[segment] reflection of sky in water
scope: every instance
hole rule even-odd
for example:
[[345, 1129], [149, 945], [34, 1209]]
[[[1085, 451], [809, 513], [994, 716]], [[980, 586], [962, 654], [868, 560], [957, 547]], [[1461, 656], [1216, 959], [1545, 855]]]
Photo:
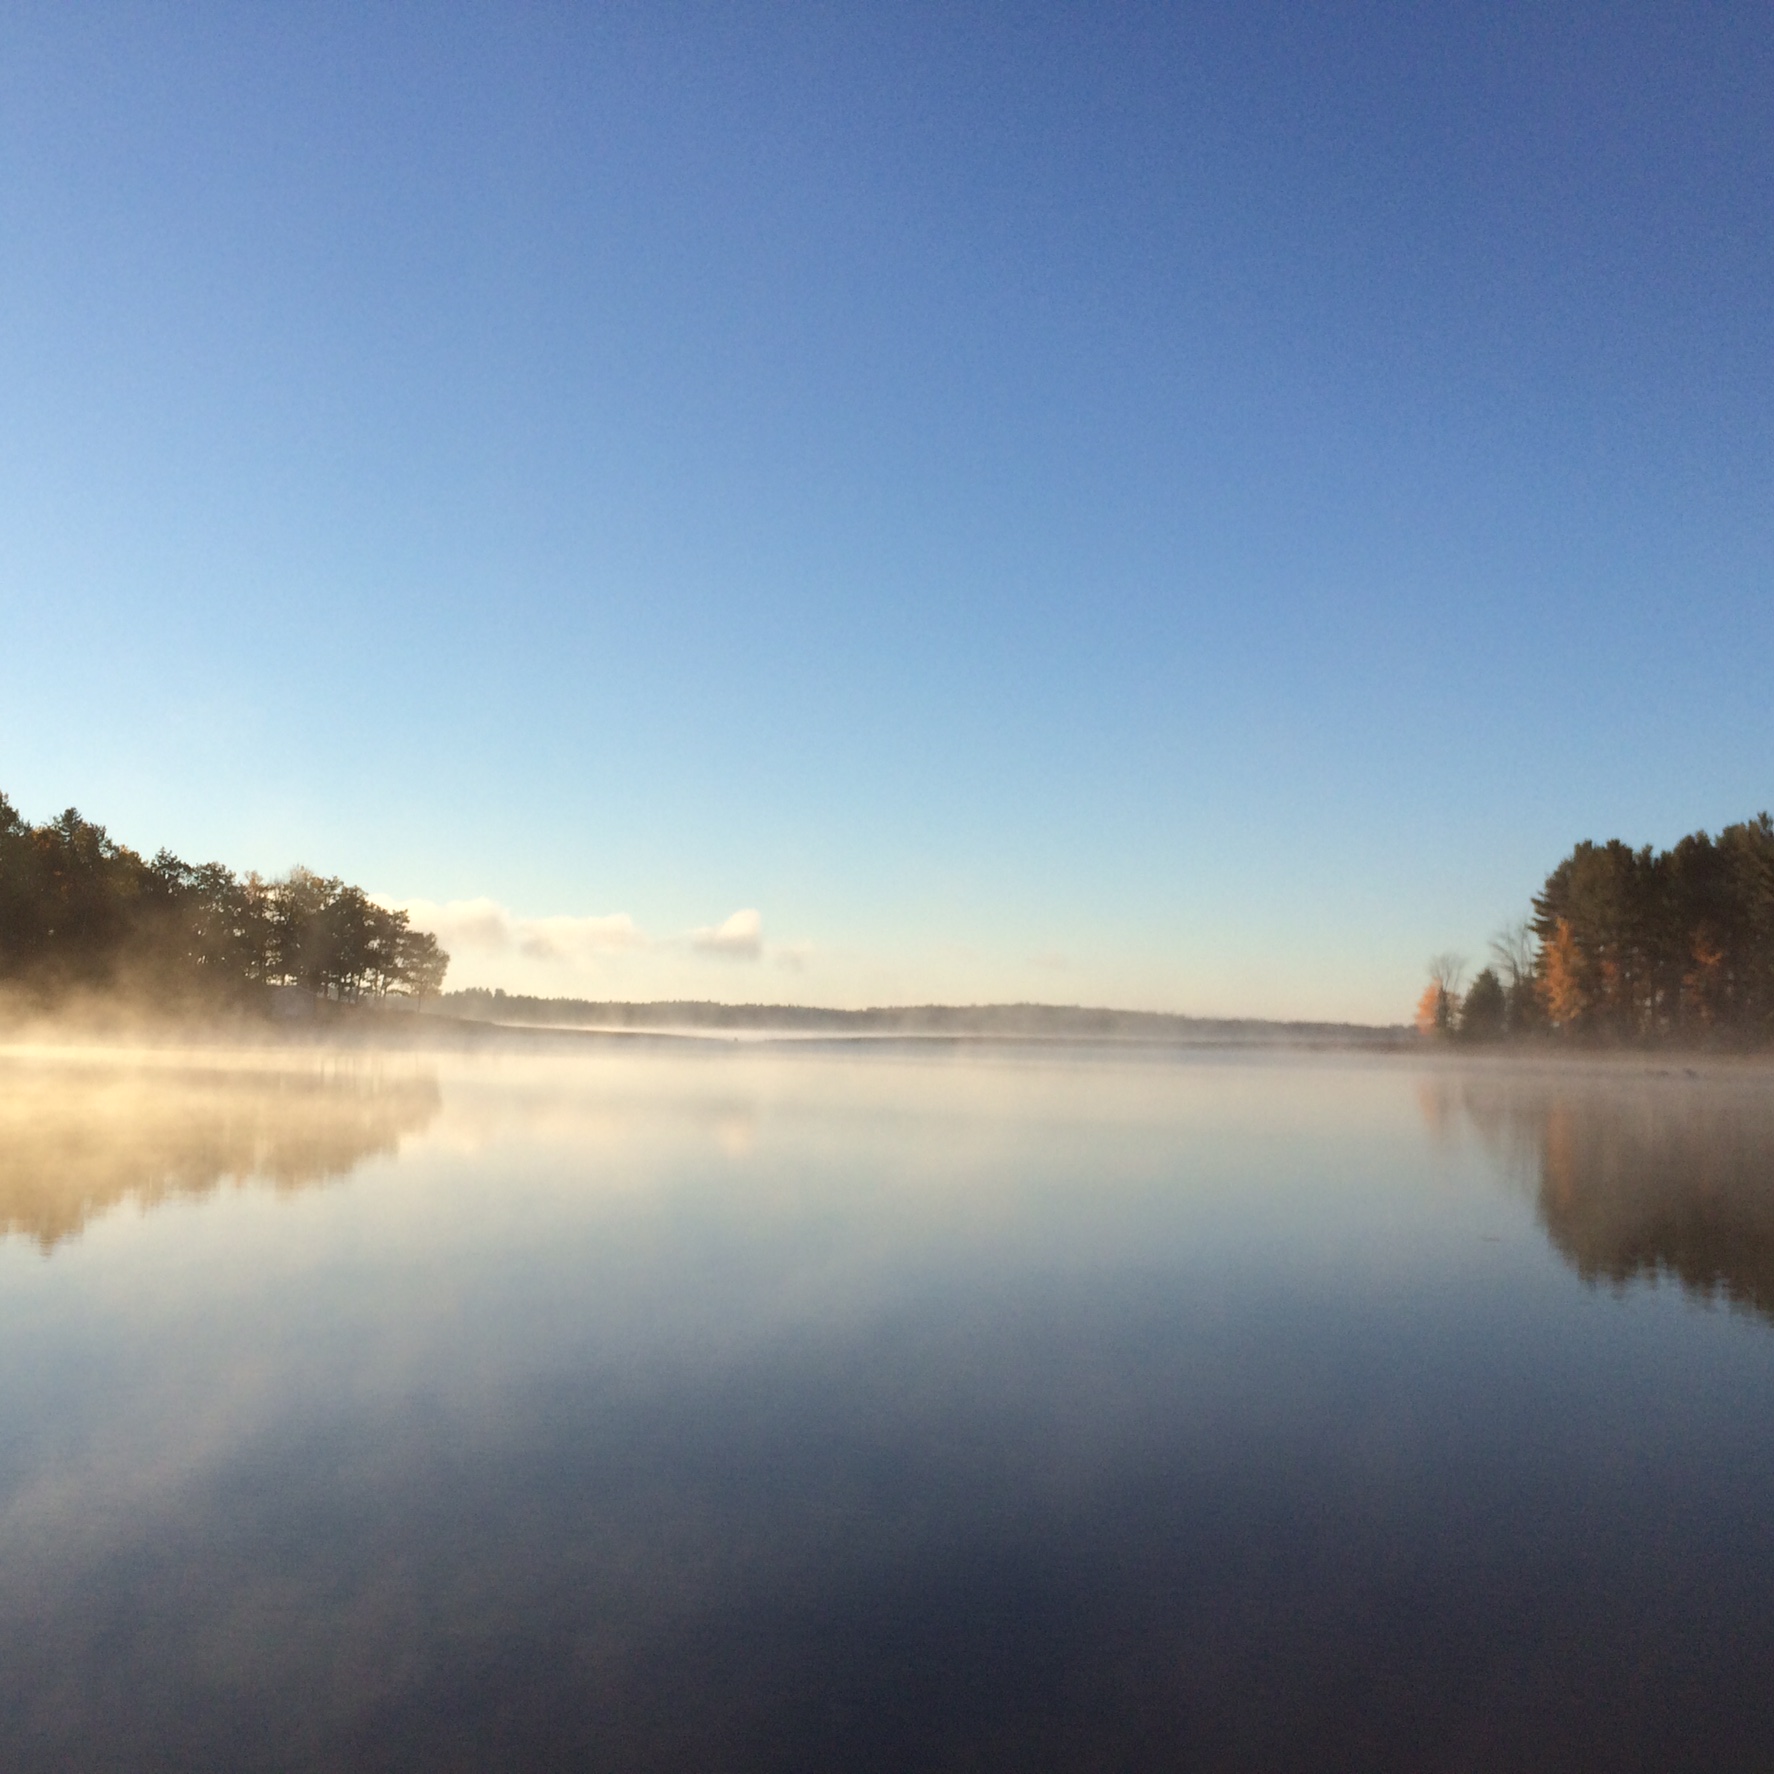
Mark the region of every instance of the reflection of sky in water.
[[[83, 1125], [86, 1173], [126, 1179], [55, 1243], [28, 1226], [0, 1244], [0, 1733], [28, 1767], [155, 1757], [203, 1765], [986, 1766], [1335, 1766], [1449, 1766], [1738, 1765], [1764, 1728], [1774, 1521], [1769, 1411], [1774, 1345], [1759, 1318], [1704, 1306], [1705, 1265], [1755, 1264], [1771, 1135], [1756, 1086], [1642, 1079], [1618, 1103], [1598, 1085], [1326, 1060], [708, 1051], [313, 1070], [161, 1067], [134, 1151], [119, 1106], [142, 1079], [6, 1074], [7, 1112], [46, 1144]], [[1577, 1276], [1676, 1275], [1690, 1290], [1586, 1288]], [[292, 1170], [290, 1101], [320, 1162]], [[191, 1177], [258, 1174], [284, 1188], [195, 1186]], [[1754, 1301], [1753, 1281], [1723, 1273], [1715, 1296]]]

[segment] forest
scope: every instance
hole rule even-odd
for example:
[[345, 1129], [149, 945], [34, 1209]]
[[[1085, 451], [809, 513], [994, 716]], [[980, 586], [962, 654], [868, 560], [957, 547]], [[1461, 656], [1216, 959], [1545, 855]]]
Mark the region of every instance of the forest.
[[251, 872], [240, 878], [219, 862], [192, 866], [163, 848], [150, 861], [71, 809], [43, 825], [30, 826], [0, 794], [0, 981], [47, 1001], [81, 989], [139, 993], [152, 1002], [252, 1003], [279, 986], [299, 986], [319, 997], [350, 1003], [395, 994], [420, 1000], [440, 991], [448, 961], [433, 935], [410, 928], [407, 913], [377, 905], [359, 888], [299, 867], [272, 881]]
[[1416, 1016], [1424, 1034], [1471, 1040], [1532, 1036], [1596, 1043], [1761, 1044], [1774, 1039], [1774, 823], [1766, 812], [1711, 836], [1703, 831], [1684, 837], [1670, 850], [1634, 849], [1620, 840], [1579, 843], [1552, 871], [1532, 903], [1532, 916], [1492, 939], [1490, 961], [1463, 989], [1466, 967], [1458, 955], [1436, 956]]

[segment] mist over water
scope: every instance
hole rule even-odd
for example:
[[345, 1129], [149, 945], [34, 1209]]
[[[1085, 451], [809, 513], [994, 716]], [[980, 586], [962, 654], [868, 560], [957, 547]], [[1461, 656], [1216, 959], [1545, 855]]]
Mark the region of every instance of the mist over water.
[[1774, 1119], [1764, 1070], [1426, 1065], [1396, 1056], [801, 1047], [460, 1056], [7, 1053], [0, 1075], [0, 1735], [9, 1765], [276, 1768], [1540, 1768], [1757, 1766], [1774, 1733], [1766, 1676], [1774, 1646]]
[[296, 1189], [349, 1175], [366, 1157], [396, 1152], [402, 1137], [429, 1122], [441, 1101], [434, 1071], [384, 1058], [322, 1054], [304, 1066], [286, 1054], [140, 1052], [124, 1060], [101, 1050], [67, 1054], [48, 1049], [24, 1058], [0, 1059], [0, 1234], [24, 1234], [47, 1248], [80, 1232], [89, 1219], [128, 1201], [148, 1207], [173, 1196], [202, 1196], [226, 1183]]

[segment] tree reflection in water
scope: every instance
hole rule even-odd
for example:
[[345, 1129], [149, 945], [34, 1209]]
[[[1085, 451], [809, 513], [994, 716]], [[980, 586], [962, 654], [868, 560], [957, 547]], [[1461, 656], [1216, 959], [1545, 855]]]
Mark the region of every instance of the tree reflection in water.
[[1536, 1191], [1538, 1215], [1556, 1247], [1587, 1282], [1620, 1285], [1669, 1277], [1695, 1296], [1728, 1302], [1774, 1320], [1774, 1105], [1765, 1076], [1710, 1076], [1669, 1069], [1620, 1079], [1581, 1074], [1545, 1077], [1469, 1077], [1448, 1088], [1468, 1121], [1501, 1162], [1526, 1173]]
[[0, 1236], [23, 1235], [49, 1250], [128, 1198], [150, 1206], [174, 1197], [206, 1195], [224, 1184], [261, 1183], [290, 1191], [344, 1176], [370, 1157], [394, 1153], [403, 1138], [423, 1129], [437, 1113], [441, 1099], [435, 1075], [379, 1056], [187, 1058], [63, 1056], [43, 1052], [0, 1060]]

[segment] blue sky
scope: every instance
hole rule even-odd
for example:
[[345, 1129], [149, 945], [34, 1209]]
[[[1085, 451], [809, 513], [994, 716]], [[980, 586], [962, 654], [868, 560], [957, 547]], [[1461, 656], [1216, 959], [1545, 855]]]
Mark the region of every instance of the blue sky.
[[0, 786], [32, 818], [74, 803], [127, 842], [274, 872], [300, 861], [436, 910], [462, 982], [597, 995], [861, 1002], [1037, 998], [1222, 1013], [1405, 1017], [1430, 951], [1481, 947], [1580, 836], [1662, 843], [1774, 802], [1774, 360], [1774, 13], [1751, 7], [239, 7], [11, 5], [0, 24]]

